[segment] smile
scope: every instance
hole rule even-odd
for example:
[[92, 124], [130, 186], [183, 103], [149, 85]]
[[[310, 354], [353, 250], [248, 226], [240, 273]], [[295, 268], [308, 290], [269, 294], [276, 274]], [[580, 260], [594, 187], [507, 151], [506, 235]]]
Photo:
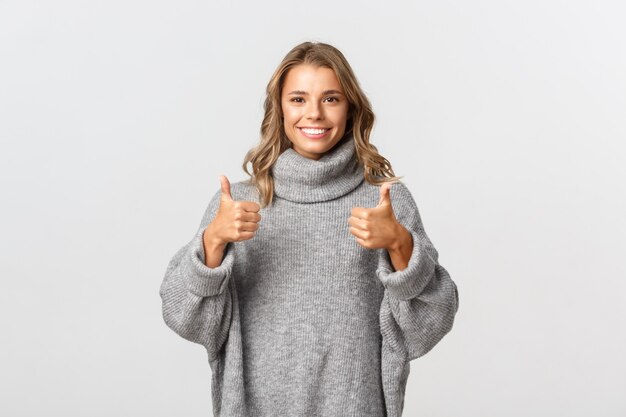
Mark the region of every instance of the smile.
[[317, 139], [322, 137], [326, 135], [331, 129], [329, 128], [298, 128], [303, 134], [305, 136], [309, 138]]

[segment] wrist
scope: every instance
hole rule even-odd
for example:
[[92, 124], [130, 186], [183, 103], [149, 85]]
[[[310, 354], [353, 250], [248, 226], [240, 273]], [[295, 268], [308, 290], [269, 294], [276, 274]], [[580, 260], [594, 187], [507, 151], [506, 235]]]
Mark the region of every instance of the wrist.
[[413, 238], [410, 232], [400, 224], [398, 224], [398, 231], [396, 234], [397, 238], [387, 250], [393, 267], [395, 271], [400, 271], [407, 268], [414, 248]]
[[204, 250], [204, 262], [206, 266], [210, 268], [214, 268], [218, 267], [221, 263], [224, 257], [226, 244], [221, 242], [218, 238], [216, 238], [209, 227], [204, 230], [202, 238]]
[[406, 253], [406, 248], [413, 246], [412, 237], [408, 230], [403, 226], [399, 223], [397, 223], [395, 236], [396, 238], [387, 249], [391, 253]]
[[203, 233], [203, 241], [205, 248], [210, 249], [223, 249], [226, 245], [227, 242], [224, 242], [216, 236], [212, 229], [211, 224], [209, 224], [205, 229]]

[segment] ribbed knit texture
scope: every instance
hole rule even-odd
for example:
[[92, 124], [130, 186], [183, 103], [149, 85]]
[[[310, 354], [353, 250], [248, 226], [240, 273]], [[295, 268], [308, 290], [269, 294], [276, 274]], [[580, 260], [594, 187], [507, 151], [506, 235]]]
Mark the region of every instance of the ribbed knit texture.
[[[413, 235], [413, 251], [407, 268], [395, 272], [386, 249], [369, 250], [359, 245], [349, 230], [348, 220], [353, 207], [376, 207], [379, 199], [379, 188], [364, 181], [363, 168], [357, 165], [353, 137], [349, 134], [318, 161], [307, 159], [290, 148], [281, 154], [272, 169], [275, 182], [274, 204], [261, 210], [260, 227], [253, 239], [227, 244], [222, 264], [213, 269], [205, 266], [202, 233], [213, 219], [219, 206], [220, 189], [212, 196], [194, 238], [175, 253], [168, 265], [160, 289], [165, 324], [180, 336], [205, 347], [212, 372], [211, 388], [214, 417], [398, 417], [402, 415], [410, 361], [427, 353], [451, 330], [458, 307], [458, 291], [448, 272], [438, 262], [438, 254], [424, 230], [415, 200], [402, 182], [394, 183], [389, 191], [396, 219]], [[234, 200], [258, 201], [256, 189], [245, 181], [230, 184]]]

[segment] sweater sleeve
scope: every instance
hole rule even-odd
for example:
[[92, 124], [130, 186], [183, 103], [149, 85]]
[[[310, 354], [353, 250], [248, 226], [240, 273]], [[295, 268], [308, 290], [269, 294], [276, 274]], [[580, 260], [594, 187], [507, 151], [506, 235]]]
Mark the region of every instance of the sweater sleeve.
[[210, 200], [196, 235], [185, 245], [177, 251], [169, 262], [159, 291], [162, 302], [162, 315], [167, 326], [183, 338], [202, 345], [206, 348], [210, 360], [216, 358], [228, 335], [231, 318], [232, 299], [230, 283], [234, 260], [234, 249], [231, 242], [225, 247], [224, 258], [219, 266], [212, 268], [206, 266], [203, 242], [203, 234], [206, 227], [213, 219], [219, 206], [220, 190]]
[[447, 271], [438, 261], [438, 254], [424, 230], [417, 206], [410, 192], [403, 183], [397, 182], [391, 186], [390, 195], [394, 211], [398, 220], [410, 233], [413, 239], [413, 250], [407, 267], [400, 271], [395, 271], [387, 250], [380, 250], [377, 274], [385, 289], [380, 311], [381, 333], [385, 347], [410, 361], [426, 354], [451, 330], [459, 304], [457, 287]]

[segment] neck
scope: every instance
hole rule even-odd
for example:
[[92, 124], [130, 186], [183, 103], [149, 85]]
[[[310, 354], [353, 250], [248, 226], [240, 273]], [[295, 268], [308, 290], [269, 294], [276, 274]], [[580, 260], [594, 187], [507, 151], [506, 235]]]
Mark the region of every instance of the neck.
[[342, 196], [350, 192], [364, 181], [364, 170], [356, 158], [356, 150], [352, 133], [348, 133], [336, 145], [318, 160], [309, 159], [296, 152], [293, 148], [289, 148], [280, 155], [271, 169], [274, 182], [274, 191], [277, 196], [286, 200], [302, 203], [311, 203], [331, 200]]

